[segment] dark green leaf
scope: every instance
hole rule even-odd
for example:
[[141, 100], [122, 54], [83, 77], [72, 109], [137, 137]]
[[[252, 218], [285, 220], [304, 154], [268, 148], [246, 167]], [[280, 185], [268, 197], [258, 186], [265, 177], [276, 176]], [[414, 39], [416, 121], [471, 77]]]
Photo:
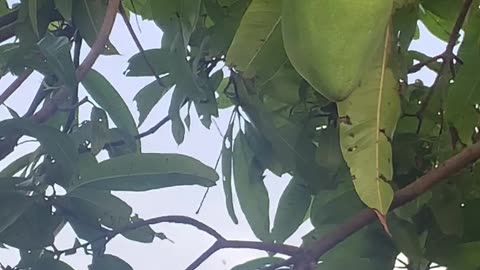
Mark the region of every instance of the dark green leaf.
[[272, 230], [272, 240], [278, 243], [282, 243], [290, 237], [304, 221], [308, 210], [312, 201], [311, 196], [307, 188], [303, 185], [302, 181], [297, 181], [293, 178], [282, 194], [277, 209]]
[[232, 186], [232, 159], [233, 137], [233, 130], [234, 124], [232, 121], [229, 125], [225, 134], [221, 155], [222, 161], [222, 178], [223, 188], [225, 196], [227, 210], [230, 217], [235, 224], [238, 224], [238, 219], [236, 215], [233, 203]]
[[50, 258], [46, 259], [42, 259], [37, 262], [31, 269], [34, 270], [74, 270], [73, 268], [64, 262]]
[[90, 270], [133, 270], [133, 269], [128, 263], [117, 257], [112, 255], [106, 254], [100, 256], [96, 256], [93, 262], [89, 267]]
[[49, 155], [50, 155], [61, 165], [65, 175], [72, 175], [76, 170], [76, 163], [78, 159], [78, 152], [70, 138], [65, 134], [55, 129], [37, 124], [25, 119], [16, 119], [14, 120], [7, 120], [0, 122], [0, 135], [4, 136], [11, 133], [17, 133], [27, 135], [36, 138]]
[[263, 181], [264, 168], [260, 168], [259, 163], [255, 158], [253, 151], [249, 148], [248, 143], [243, 132], [239, 131], [234, 143], [233, 154], [233, 172], [236, 191], [241, 208], [251, 228], [256, 236], [263, 241], [269, 241], [270, 237], [269, 230], [270, 230], [269, 211], [269, 198], [268, 193]]

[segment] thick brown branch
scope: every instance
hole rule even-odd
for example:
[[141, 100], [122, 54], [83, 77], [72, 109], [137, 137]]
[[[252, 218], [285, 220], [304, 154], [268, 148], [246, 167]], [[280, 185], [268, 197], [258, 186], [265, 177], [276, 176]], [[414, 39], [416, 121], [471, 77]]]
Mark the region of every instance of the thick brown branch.
[[0, 104], [2, 104], [15, 92], [28, 77], [32, 74], [33, 70], [29, 69], [28, 69], [18, 76], [5, 90], [0, 96]]
[[[432, 170], [409, 185], [395, 193], [395, 197], [390, 210], [395, 209], [415, 199], [441, 181], [465, 168], [480, 158], [480, 143], [477, 143], [463, 150], [463, 151], [449, 159], [436, 168]], [[323, 255], [354, 233], [375, 220], [376, 216], [373, 210], [369, 209], [364, 209], [349, 220], [324, 236], [315, 242], [310, 249], [307, 250], [305, 254], [294, 256], [295, 262], [307, 260], [316, 261]]]

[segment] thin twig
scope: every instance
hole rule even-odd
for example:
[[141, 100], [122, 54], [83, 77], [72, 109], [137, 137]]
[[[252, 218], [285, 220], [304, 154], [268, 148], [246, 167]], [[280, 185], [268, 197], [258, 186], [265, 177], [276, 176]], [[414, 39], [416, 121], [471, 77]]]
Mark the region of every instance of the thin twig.
[[474, 0], [465, 0], [465, 1], [455, 23], [450, 35], [445, 51], [441, 54], [437, 56], [432, 58], [433, 61], [426, 61], [418, 64], [413, 68], [419, 70], [422, 66], [420, 65], [426, 65], [430, 63], [439, 59], [443, 60], [439, 70], [436, 78], [426, 97], [422, 102], [421, 106], [417, 114], [420, 121], [419, 126], [421, 125], [421, 119], [431, 100], [433, 96], [434, 90], [439, 83], [444, 79], [443, 77], [448, 67], [449, 67], [452, 78], [456, 77], [455, 76], [455, 65], [454, 61], [463, 62], [455, 54], [453, 51], [456, 44], [460, 35], [460, 32], [462, 28], [473, 1]]
[[5, 90], [0, 96], [0, 104], [2, 104], [18, 89], [29, 76], [33, 73], [33, 69], [27, 69], [14, 80]]
[[165, 87], [156, 71], [146, 55], [143, 47], [134, 30], [124, 9], [122, 5], [120, 5], [119, 11], [132, 38], [137, 47], [145, 61], [152, 74], [161, 88]]

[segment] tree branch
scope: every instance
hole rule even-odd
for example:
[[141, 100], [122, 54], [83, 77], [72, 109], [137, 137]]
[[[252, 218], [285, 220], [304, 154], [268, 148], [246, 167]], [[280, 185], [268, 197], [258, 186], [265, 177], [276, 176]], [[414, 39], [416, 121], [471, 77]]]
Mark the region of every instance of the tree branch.
[[55, 255], [59, 256], [66, 254], [73, 254], [77, 249], [86, 248], [95, 242], [100, 241], [108, 241], [120, 234], [150, 225], [164, 223], [172, 223], [188, 225], [192, 226], [210, 235], [216, 239], [215, 244], [200, 256], [188, 269], [194, 269], [214, 253], [219, 250], [228, 248], [237, 249], [253, 249], [279, 253], [292, 256], [298, 253], [302, 249], [293, 246], [282, 244], [267, 243], [251, 241], [244, 241], [228, 240], [211, 227], [195, 219], [185, 216], [163, 216], [139, 221], [114, 230], [108, 232], [94, 240], [72, 248], [63, 250], [58, 250]]
[[[480, 142], [464, 149], [463, 151], [447, 160], [438, 167], [433, 169], [404, 188], [396, 192], [394, 198], [390, 211], [395, 209], [415, 199], [443, 180], [465, 168], [480, 158]], [[305, 260], [316, 262], [320, 257], [357, 231], [374, 221], [376, 216], [373, 210], [369, 209], [364, 209], [344, 223], [318, 240], [303, 254], [298, 254], [293, 257], [293, 261], [297, 264]]]
[[18, 89], [29, 76], [33, 73], [33, 69], [27, 69], [14, 80], [5, 90], [0, 96], [0, 104], [2, 104]]
[[[104, 49], [112, 29], [120, 3], [120, 0], [109, 0], [104, 20], [95, 42], [92, 46], [90, 51], [80, 66], [76, 69], [76, 77], [78, 81], [81, 81], [86, 75]], [[42, 108], [29, 119], [31, 119], [36, 122], [41, 123], [47, 120], [57, 111], [59, 106], [68, 98], [72, 91], [64, 86], [62, 86], [52, 98], [47, 101], [45, 101]], [[5, 139], [0, 145], [0, 159], [2, 159], [13, 151], [14, 147], [20, 137], [14, 134], [10, 137]]]

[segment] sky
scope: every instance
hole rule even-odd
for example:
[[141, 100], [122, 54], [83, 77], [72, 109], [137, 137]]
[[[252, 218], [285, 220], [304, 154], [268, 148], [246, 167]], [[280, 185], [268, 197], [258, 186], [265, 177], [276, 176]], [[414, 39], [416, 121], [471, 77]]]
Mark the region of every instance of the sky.
[[[139, 193], [130, 192], [114, 193], [130, 205], [141, 218], [150, 218], [167, 215], [186, 215], [197, 219], [211, 226], [229, 240], [256, 240], [244, 218], [237, 202], [236, 207], [239, 216], [240, 224], [236, 225], [230, 220], [225, 207], [223, 190], [220, 184], [210, 190], [200, 213], [196, 215], [196, 210], [205, 192], [204, 188], [194, 186], [164, 189]], [[128, 262], [135, 269], [183, 269], [215, 242], [211, 237], [192, 227], [174, 224], [153, 225], [154, 230], [165, 233], [174, 243], [157, 239], [152, 244], [142, 244], [127, 240], [119, 235], [107, 247], [107, 253], [116, 255]], [[214, 166], [221, 149], [221, 132], [225, 133], [231, 109], [220, 110], [220, 115], [216, 120], [219, 130], [213, 124], [210, 130], [204, 128], [192, 110], [191, 131], [186, 133], [185, 142], [178, 147], [171, 134], [170, 124], [166, 124], [155, 134], [142, 139], [143, 152], [181, 153], [191, 156], [212, 167]], [[153, 78], [142, 78], [126, 77], [122, 74], [127, 67], [127, 60], [138, 52], [126, 29], [122, 19], [118, 17], [111, 36], [111, 40], [121, 54], [120, 56], [101, 56], [93, 67], [105, 76], [119, 92], [131, 110], [136, 120], [138, 116], [133, 98], [142, 87], [151, 82]], [[264, 252], [248, 250], [225, 250], [216, 253], [199, 268], [199, 270], [223, 270], [257, 257], [266, 256]], [[42, 79], [38, 73], [34, 73], [5, 103], [22, 114], [28, 105]], [[152, 22], [137, 20], [132, 15], [131, 22], [145, 49], [160, 47], [162, 33]], [[265, 180], [269, 193], [271, 204], [271, 220], [273, 220], [275, 209], [281, 194], [290, 179], [287, 175], [280, 178], [268, 173]], [[430, 55], [437, 55], [444, 50], [446, 44], [431, 36], [422, 25], [420, 40], [414, 41], [411, 48], [420, 50]], [[168, 114], [169, 96], [167, 95], [154, 109], [139, 130], [146, 130]], [[72, 256], [63, 257], [63, 260], [78, 270], [86, 269], [91, 259], [80, 252]], [[67, 225], [57, 238], [56, 242], [57, 248], [68, 248], [73, 245], [74, 240], [71, 228]], [[0, 249], [0, 262], [5, 265], [15, 265], [19, 258], [16, 251]], [[313, 228], [307, 221], [286, 243], [300, 245], [302, 236]], [[15, 154], [0, 162], [0, 169], [17, 157], [33, 148], [34, 144], [23, 144], [18, 146]], [[430, 71], [424, 69], [409, 78], [409, 80], [422, 79], [427, 86], [433, 82], [434, 74]], [[15, 78], [8, 75], [0, 79], [0, 90], [6, 88]], [[11, 117], [8, 112], [3, 105], [0, 109], [0, 121]], [[83, 105], [80, 113], [85, 116], [90, 114], [91, 105]], [[80, 99], [86, 96], [85, 91], [80, 90]], [[88, 49], [84, 46], [82, 56], [86, 55]]]

